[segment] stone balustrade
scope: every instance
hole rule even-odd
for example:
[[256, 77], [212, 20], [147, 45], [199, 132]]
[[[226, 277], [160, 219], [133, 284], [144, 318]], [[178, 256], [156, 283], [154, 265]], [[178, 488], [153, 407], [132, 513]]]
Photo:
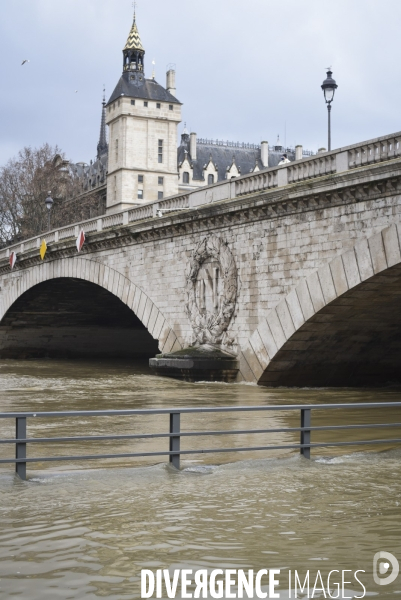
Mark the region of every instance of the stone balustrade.
[[394, 160], [401, 157], [401, 131], [392, 134], [357, 144], [304, 158], [281, 166], [271, 167], [258, 172], [245, 175], [198, 189], [186, 194], [181, 194], [141, 205], [127, 211], [119, 212], [68, 226], [41, 235], [0, 250], [0, 260], [7, 259], [12, 251], [20, 254], [30, 252], [39, 248], [42, 239], [45, 239], [48, 245], [77, 237], [81, 228], [87, 233], [98, 232], [155, 218], [169, 218], [174, 210], [191, 209], [246, 196], [265, 190], [271, 190], [290, 185], [387, 161]]
[[58, 237], [59, 241], [73, 237], [75, 234], [75, 226], [73, 225], [59, 230], [59, 234]]
[[143, 220], [153, 218], [153, 204], [147, 204], [130, 210], [127, 214], [128, 217], [127, 222], [132, 223]]

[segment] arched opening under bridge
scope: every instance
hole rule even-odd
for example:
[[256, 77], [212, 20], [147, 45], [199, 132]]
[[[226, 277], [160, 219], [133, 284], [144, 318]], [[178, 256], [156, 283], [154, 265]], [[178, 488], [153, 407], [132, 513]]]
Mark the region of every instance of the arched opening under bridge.
[[401, 265], [398, 264], [377, 274], [349, 290], [317, 312], [300, 327], [284, 344], [270, 361], [258, 381], [260, 385], [313, 387], [328, 386], [372, 386], [392, 384], [401, 384]]
[[0, 323], [0, 358], [37, 358], [41, 357], [60, 358], [150, 358], [158, 352], [158, 343], [130, 308], [111, 292], [96, 284], [82, 279], [62, 277], [42, 282], [30, 288], [18, 298], [9, 308]]

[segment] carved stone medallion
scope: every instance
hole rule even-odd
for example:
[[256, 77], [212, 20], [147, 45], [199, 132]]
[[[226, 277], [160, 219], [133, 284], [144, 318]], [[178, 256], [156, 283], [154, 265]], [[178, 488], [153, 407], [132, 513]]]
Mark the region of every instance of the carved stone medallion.
[[238, 289], [237, 272], [234, 258], [226, 243], [213, 234], [201, 240], [196, 248], [191, 260], [186, 286], [186, 300], [185, 309], [192, 327], [195, 338], [194, 345], [208, 344], [222, 346], [232, 346], [234, 341], [226, 333], [234, 312]]

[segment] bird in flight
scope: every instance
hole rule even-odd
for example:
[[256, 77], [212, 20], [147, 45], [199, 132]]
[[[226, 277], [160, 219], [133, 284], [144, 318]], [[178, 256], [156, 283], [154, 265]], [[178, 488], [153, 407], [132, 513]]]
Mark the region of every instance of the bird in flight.
[[25, 63], [27, 63], [31, 62], [27, 59], [24, 59], [22, 63], [21, 64], [22, 67]]
[[75, 90], [75, 93], [78, 93], [78, 90]]

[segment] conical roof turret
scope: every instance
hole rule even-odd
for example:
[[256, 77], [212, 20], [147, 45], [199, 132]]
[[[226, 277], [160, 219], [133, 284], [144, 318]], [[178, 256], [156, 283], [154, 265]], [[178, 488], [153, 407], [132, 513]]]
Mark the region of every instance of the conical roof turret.
[[123, 50], [123, 72], [129, 71], [134, 73], [133, 81], [135, 81], [137, 85], [141, 85], [143, 83], [144, 65], [144, 59], [145, 51], [140, 38], [136, 22], [136, 18], [134, 13], [133, 23], [125, 46]]
[[137, 27], [135, 15], [134, 14], [134, 19], [124, 50], [140, 50], [144, 52], [144, 49], [140, 38], [138, 29]]

